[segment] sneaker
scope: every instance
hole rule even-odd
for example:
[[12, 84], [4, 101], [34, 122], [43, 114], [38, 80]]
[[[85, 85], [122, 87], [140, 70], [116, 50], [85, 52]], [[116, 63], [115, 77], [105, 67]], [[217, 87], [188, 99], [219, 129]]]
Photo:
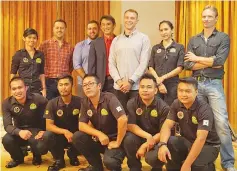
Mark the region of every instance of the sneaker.
[[73, 149], [69, 147], [67, 151], [67, 156], [68, 156], [70, 160], [70, 164], [73, 166], [79, 166], [80, 164], [79, 159], [78, 161], [77, 155], [76, 157], [72, 150]]

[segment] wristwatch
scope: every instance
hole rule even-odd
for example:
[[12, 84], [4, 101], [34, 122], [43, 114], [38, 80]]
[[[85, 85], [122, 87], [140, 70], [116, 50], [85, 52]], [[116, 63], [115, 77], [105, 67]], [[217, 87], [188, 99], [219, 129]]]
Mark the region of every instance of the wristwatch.
[[159, 142], [158, 144], [158, 148], [159, 148], [164, 145], [168, 146], [167, 145], [167, 143], [163, 142]]
[[128, 82], [132, 85], [135, 83], [132, 79], [129, 79]]

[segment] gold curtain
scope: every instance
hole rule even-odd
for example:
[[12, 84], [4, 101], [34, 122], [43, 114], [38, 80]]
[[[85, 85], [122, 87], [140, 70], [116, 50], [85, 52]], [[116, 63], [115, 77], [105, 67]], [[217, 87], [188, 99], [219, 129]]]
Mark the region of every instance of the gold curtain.
[[[177, 42], [184, 44], [187, 47], [188, 42], [191, 37], [201, 32], [203, 28], [201, 17], [202, 9], [207, 5], [214, 5], [218, 10], [219, 15], [217, 24], [216, 26], [218, 30], [226, 33], [230, 36], [231, 42], [230, 53], [224, 67], [225, 69], [225, 75], [223, 81], [225, 94], [226, 96], [226, 101], [229, 114], [229, 119], [231, 124], [235, 131], [237, 131], [237, 53], [236, 49], [237, 45], [237, 38], [236, 40], [237, 34], [237, 2], [235, 1], [178, 1], [174, 3], [176, 8], [175, 14], [176, 14], [175, 20], [176, 22], [175, 24], [176, 36]], [[188, 76], [192, 73], [189, 71], [185, 71], [180, 75], [184, 76]]]
[[[2, 49], [1, 54], [2, 58], [1, 77], [2, 88], [1, 97], [2, 100], [9, 96], [10, 92], [8, 86], [10, 79], [10, 71], [11, 61], [12, 57], [16, 51], [24, 47], [24, 43], [22, 39], [24, 30], [29, 27], [31, 27], [37, 30], [39, 35], [38, 46], [40, 42], [41, 42], [52, 37], [52, 31], [53, 23], [57, 18], [61, 18], [66, 21], [68, 26], [66, 34], [66, 40], [74, 46], [78, 42], [83, 40], [86, 36], [85, 31], [86, 24], [90, 19], [98, 20], [101, 16], [105, 14], [109, 14], [109, 1], [93, 1], [89, 2], [85, 1], [41, 1], [2, 1], [1, 4], [1, 48]], [[76, 77], [74, 84], [76, 87], [76, 81]], [[75, 92], [76, 88], [75, 86], [73, 92]], [[75, 76], [75, 72], [73, 75]]]

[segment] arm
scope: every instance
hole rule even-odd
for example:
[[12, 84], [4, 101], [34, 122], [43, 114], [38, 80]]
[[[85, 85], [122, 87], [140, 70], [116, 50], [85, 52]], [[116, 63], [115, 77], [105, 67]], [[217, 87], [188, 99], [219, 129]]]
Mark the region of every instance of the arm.
[[61, 128], [57, 127], [54, 123], [54, 120], [48, 119], [46, 119], [46, 130], [53, 132], [57, 134], [65, 134], [66, 130], [67, 132], [68, 130]]
[[196, 159], [200, 153], [205, 143], [208, 133], [208, 131], [204, 130], [198, 130], [197, 133], [197, 137], [193, 144], [189, 153], [186, 159], [183, 164], [183, 165], [187, 167], [191, 167], [191, 166]]
[[161, 129], [160, 134], [160, 142], [164, 142], [167, 143], [169, 138], [171, 134], [171, 130], [174, 125], [175, 125], [175, 121], [168, 119], [166, 119]]
[[8, 107], [9, 106], [5, 103], [4, 102], [2, 106], [3, 114], [3, 122], [4, 128], [6, 132], [12, 135], [16, 135], [19, 136], [19, 132], [22, 130], [13, 125], [12, 120], [12, 118], [10, 110]]
[[128, 131], [129, 131], [140, 137], [145, 138], [143, 139], [147, 139], [151, 137], [152, 137], [152, 135], [141, 129], [138, 125], [134, 124], [128, 124]]
[[79, 122], [79, 130], [86, 133], [86, 134], [98, 137], [102, 134], [102, 132], [92, 127], [87, 123], [83, 122]]
[[140, 78], [145, 72], [147, 68], [150, 57], [150, 53], [151, 51], [150, 49], [151, 47], [149, 38], [147, 37], [148, 36], [144, 37], [142, 41], [143, 41], [140, 57], [139, 66], [138, 64], [137, 68], [134, 73], [134, 74], [129, 78], [135, 82], [137, 82]]
[[12, 58], [11, 68], [11, 72], [9, 73], [11, 73], [10, 77], [13, 78], [15, 76], [16, 76], [17, 73], [19, 68], [20, 62], [20, 57], [18, 53], [16, 53]]
[[125, 114], [123, 115], [117, 119], [118, 125], [118, 130], [117, 139], [117, 143], [120, 145], [126, 133], [127, 127], [127, 122], [128, 120], [126, 115]]
[[88, 74], [96, 74], [96, 60], [97, 56], [96, 55], [96, 51], [95, 46], [93, 41], [92, 40], [90, 47], [90, 49], [88, 59]]
[[115, 37], [112, 42], [110, 49], [109, 60], [109, 72], [115, 83], [117, 83], [118, 80], [122, 79], [119, 74], [119, 72], [117, 68], [116, 54], [115, 50], [116, 52], [116, 48], [115, 46], [117, 42], [118, 37]]
[[82, 47], [81, 43], [78, 43], [75, 47], [73, 54], [73, 66], [79, 76], [83, 79], [85, 75], [85, 72], [82, 66]]

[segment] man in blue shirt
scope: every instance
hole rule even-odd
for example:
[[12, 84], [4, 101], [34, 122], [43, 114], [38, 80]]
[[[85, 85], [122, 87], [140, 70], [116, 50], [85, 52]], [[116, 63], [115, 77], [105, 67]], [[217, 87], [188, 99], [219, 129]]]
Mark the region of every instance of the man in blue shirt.
[[88, 59], [91, 41], [97, 38], [99, 33], [99, 25], [97, 21], [93, 20], [91, 20], [87, 25], [87, 34], [88, 38], [76, 44], [73, 54], [73, 66], [76, 71], [78, 75], [78, 95], [79, 97], [83, 97], [84, 95], [82, 88], [82, 79], [88, 72]]

